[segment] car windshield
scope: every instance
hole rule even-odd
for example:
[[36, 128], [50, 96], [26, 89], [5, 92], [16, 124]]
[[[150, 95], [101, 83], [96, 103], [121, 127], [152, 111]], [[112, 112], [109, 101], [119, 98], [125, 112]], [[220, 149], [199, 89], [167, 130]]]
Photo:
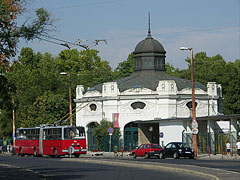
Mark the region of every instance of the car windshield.
[[182, 143], [178, 144], [180, 148], [189, 148], [189, 145], [185, 143]]
[[160, 149], [160, 145], [156, 144], [152, 144], [151, 147], [151, 148], [156, 149]]

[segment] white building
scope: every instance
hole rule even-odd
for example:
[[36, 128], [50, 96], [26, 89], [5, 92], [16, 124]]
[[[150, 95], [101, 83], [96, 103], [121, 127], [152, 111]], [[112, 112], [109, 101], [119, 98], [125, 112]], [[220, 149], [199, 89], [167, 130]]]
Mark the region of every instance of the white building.
[[[78, 85], [76, 89], [76, 97], [75, 101], [77, 107], [76, 124], [85, 127], [88, 135], [88, 150], [95, 149], [95, 142], [92, 132], [95, 123], [99, 123], [103, 119], [113, 122], [113, 114], [118, 115], [119, 127], [122, 135], [121, 140], [125, 149], [132, 148], [140, 144], [149, 142], [165, 144], [171, 141], [184, 141], [191, 144], [192, 138], [191, 123], [192, 119], [191, 116], [192, 96], [191, 81], [175, 77], [169, 76], [165, 71], [165, 57], [166, 52], [161, 44], [156, 40], [151, 37], [151, 32], [149, 27], [147, 38], [138, 43], [134, 51], [134, 60], [135, 65], [133, 74], [127, 77], [97, 85], [85, 91], [82, 85]], [[237, 122], [240, 118], [240, 115], [225, 116], [221, 114], [222, 91], [221, 85], [214, 82], [209, 82], [206, 86], [195, 81], [196, 115], [199, 126], [199, 133], [204, 135], [203, 142], [199, 140], [198, 143], [205, 147], [212, 143], [211, 147], [214, 151], [216, 138], [214, 134], [218, 132], [224, 132], [230, 134], [234, 142], [237, 137]]]

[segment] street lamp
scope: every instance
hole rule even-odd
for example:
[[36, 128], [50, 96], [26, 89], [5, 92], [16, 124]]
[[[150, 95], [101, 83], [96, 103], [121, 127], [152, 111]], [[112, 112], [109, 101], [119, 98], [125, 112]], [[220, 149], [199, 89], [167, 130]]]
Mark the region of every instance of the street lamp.
[[63, 75], [67, 75], [68, 76], [69, 84], [69, 111], [70, 119], [69, 117], [70, 122], [70, 126], [72, 126], [72, 107], [71, 92], [71, 76], [70, 72], [66, 73], [67, 72], [62, 72], [59, 74]]
[[192, 89], [192, 124], [193, 140], [193, 146], [195, 157], [197, 156], [197, 139], [196, 135], [198, 132], [198, 124], [196, 120], [196, 116], [195, 103], [195, 95], [194, 78], [194, 71], [193, 54], [193, 49], [188, 47], [181, 47], [180, 50], [190, 50], [191, 54], [191, 73]]

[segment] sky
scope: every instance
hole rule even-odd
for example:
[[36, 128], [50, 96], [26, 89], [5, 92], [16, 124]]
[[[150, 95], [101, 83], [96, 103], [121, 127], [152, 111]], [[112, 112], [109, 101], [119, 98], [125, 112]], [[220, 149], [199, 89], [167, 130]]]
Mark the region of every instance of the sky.
[[[179, 48], [184, 46], [193, 48], [194, 53], [203, 51], [210, 57], [221, 54], [225, 60], [234, 62], [236, 59], [240, 59], [240, 0], [31, 0], [32, 3], [28, 5], [29, 11], [25, 16], [31, 16], [31, 12], [42, 7], [48, 10], [55, 19], [56, 31], [50, 33], [49, 36], [54, 38], [63, 40], [74, 43], [77, 43], [79, 39], [82, 40], [81, 44], [85, 44], [94, 49], [97, 49], [102, 60], [109, 61], [110, 66], [115, 70], [119, 63], [125, 61], [130, 53], [133, 52], [137, 44], [142, 40], [146, 38], [148, 29], [148, 14], [150, 11], [151, 21], [151, 29], [152, 37], [160, 42], [163, 46], [166, 52], [166, 63], [169, 63], [176, 68], [183, 69], [187, 68], [186, 58], [191, 56], [189, 51], [180, 51]], [[36, 40], [28, 42], [21, 40], [18, 47], [20, 52], [22, 47], [31, 47], [34, 51], [43, 53], [48, 52], [56, 56], [62, 50], [66, 49], [66, 47], [45, 41]], [[95, 40], [103, 40], [107, 40], [107, 44], [102, 41], [95, 46]], [[84, 49], [79, 46], [73, 46], [70, 48], [77, 48], [79, 51]], [[24, 15], [19, 20], [24, 19]]]

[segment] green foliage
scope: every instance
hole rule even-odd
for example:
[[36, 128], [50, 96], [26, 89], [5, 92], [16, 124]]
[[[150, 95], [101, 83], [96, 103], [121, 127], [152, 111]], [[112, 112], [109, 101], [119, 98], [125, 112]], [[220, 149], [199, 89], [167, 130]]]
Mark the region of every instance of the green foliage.
[[31, 40], [39, 36], [40, 35], [45, 34], [52, 30], [53, 24], [53, 20], [50, 15], [45, 9], [41, 8], [36, 10], [36, 18], [34, 19], [30, 18], [21, 25], [17, 25], [16, 18], [21, 15], [22, 15], [26, 6], [24, 5], [26, 5], [24, 0], [12, 0], [4, 1], [6, 0], [1, 0], [0, 3], [0, 35], [1, 39], [0, 44], [0, 60], [3, 59], [9, 59], [10, 57], [14, 57], [16, 54], [16, 49], [20, 38], [26, 39], [27, 40]]
[[129, 55], [127, 60], [120, 63], [119, 64], [117, 68], [115, 69], [114, 73], [114, 77], [116, 78], [120, 78], [128, 76], [132, 74], [134, 70], [134, 54], [132, 53], [130, 54]]
[[0, 75], [0, 86], [1, 84], [0, 93], [0, 138], [3, 137], [11, 137], [12, 121], [11, 122], [12, 116], [12, 107], [10, 94], [8, 92], [8, 86], [7, 79], [3, 76]]
[[63, 116], [66, 112], [67, 107], [66, 105], [66, 101], [63, 101], [64, 97], [65, 98], [63, 94], [54, 94], [54, 93], [50, 91], [51, 92], [46, 92], [41, 96], [37, 97], [35, 102], [27, 109], [27, 113], [29, 118], [28, 120], [23, 121], [21, 125], [24, 127], [32, 126], [32, 127], [37, 125], [35, 124], [52, 124], [63, 117]]
[[[71, 50], [65, 50], [60, 52], [58, 57], [54, 57], [48, 53], [43, 54], [39, 53], [34, 53], [31, 48], [23, 48], [17, 61], [12, 64], [11, 71], [7, 72], [4, 76], [0, 76], [0, 83], [5, 85], [1, 89], [1, 99], [4, 99], [5, 106], [0, 102], [0, 107], [2, 108], [0, 116], [0, 127], [5, 128], [4, 130], [0, 129], [1, 132], [0, 137], [11, 134], [11, 128], [6, 128], [12, 120], [12, 110], [14, 106], [16, 114], [16, 128], [21, 127], [38, 126], [41, 124], [52, 124], [66, 115], [69, 111], [69, 93], [68, 89], [69, 85], [69, 80], [67, 76], [60, 75], [60, 72], [66, 71], [71, 74], [71, 89], [72, 99], [75, 99], [75, 89], [77, 85], [81, 84], [86, 87], [90, 87], [96, 84], [109, 80], [112, 76], [111, 68], [107, 61], [102, 61], [98, 54], [97, 50], [85, 50], [80, 52], [75, 49]], [[14, 98], [14, 103], [12, 106], [11, 99]], [[75, 121], [75, 115], [73, 115], [73, 124]], [[74, 109], [76, 103], [72, 103]]]
[[69, 50], [69, 49], [60, 52], [58, 57], [57, 58], [57, 65], [61, 72], [69, 72], [74, 75], [73, 76], [73, 80], [74, 88], [75, 88], [77, 84], [81, 84], [85, 86], [87, 89], [87, 87], [91, 87], [97, 84], [108, 81], [112, 79], [112, 70], [107, 61], [102, 61], [100, 57], [98, 55], [98, 51], [93, 49], [83, 50], [79, 52], [75, 49]]
[[[109, 135], [108, 130], [109, 128], [113, 126], [112, 122], [108, 121], [103, 119], [103, 120], [100, 121], [100, 125], [99, 123], [94, 129], [93, 134], [96, 138], [97, 144], [99, 149], [103, 149], [103, 144], [102, 142], [104, 137], [108, 136]], [[114, 128], [113, 136], [114, 135], [120, 135], [120, 132], [118, 128]]]
[[[240, 60], [236, 60], [235, 62], [231, 62], [227, 63], [226, 62], [221, 55], [217, 55], [212, 57], [208, 57], [205, 52], [195, 53], [194, 60], [194, 80], [199, 82], [205, 85], [209, 82], [216, 82], [217, 84], [221, 84], [222, 88], [222, 92], [224, 100], [223, 103], [223, 114], [239, 114], [240, 112]], [[190, 59], [189, 58], [185, 59], [188, 64], [188, 69], [182, 70], [176, 69], [169, 65], [167, 65], [167, 73], [173, 76], [180, 77], [186, 79], [191, 79], [191, 72]]]
[[[124, 77], [129, 75], [133, 72], [134, 66], [133, 53], [129, 55], [127, 60], [119, 64], [119, 65], [113, 73], [108, 61], [102, 61], [98, 55], [98, 51], [93, 49], [78, 51], [75, 49], [61, 51], [57, 57], [54, 57], [48, 53], [43, 54], [39, 53], [34, 53], [31, 48], [23, 48], [17, 61], [12, 64], [11, 71], [4, 71], [0, 77], [0, 83], [1, 87], [0, 92], [0, 138], [8, 136], [11, 136], [12, 122], [12, 110], [15, 109], [16, 115], [16, 128], [21, 127], [37, 126], [44, 123], [50, 124], [60, 119], [69, 112], [69, 97], [68, 88], [69, 84], [68, 77], [60, 75], [60, 72], [66, 72], [71, 74], [71, 81], [72, 99], [75, 99], [75, 89], [77, 85], [82, 84], [85, 88], [114, 79]], [[223, 105], [224, 114], [234, 114], [240, 112], [240, 59], [233, 62], [226, 63], [220, 54], [213, 57], [208, 57], [205, 52], [201, 52], [194, 55], [195, 81], [198, 81], [206, 85], [209, 82], [216, 82], [222, 86], [224, 100]], [[171, 64], [166, 64], [166, 72], [171, 75], [187, 79], [191, 79], [190, 60], [188, 57], [186, 61], [189, 65], [188, 69], [182, 70], [175, 68]], [[113, 123], [103, 120], [94, 132], [100, 149], [102, 138], [108, 134], [107, 130]], [[119, 130], [115, 129], [115, 134], [119, 134]], [[73, 115], [73, 123], [75, 120], [75, 115]], [[73, 103], [73, 110], [76, 103]], [[14, 99], [14, 104], [11, 103]]]

